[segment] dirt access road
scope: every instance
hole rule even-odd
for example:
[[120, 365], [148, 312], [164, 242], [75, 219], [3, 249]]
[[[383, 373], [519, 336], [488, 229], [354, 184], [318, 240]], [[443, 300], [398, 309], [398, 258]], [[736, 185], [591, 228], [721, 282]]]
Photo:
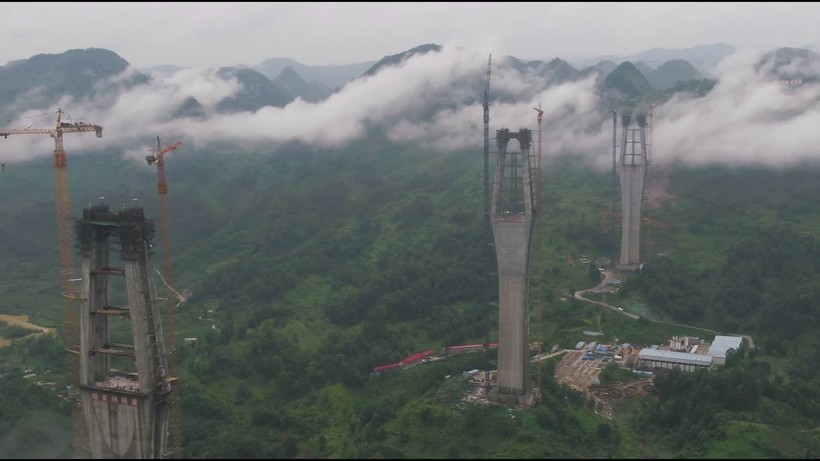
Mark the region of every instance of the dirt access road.
[[25, 338], [32, 338], [32, 337], [44, 334], [55, 334], [57, 329], [53, 328], [42, 327], [29, 322], [29, 317], [26, 315], [16, 315], [0, 314], [0, 321], [4, 322], [10, 325], [13, 325], [28, 329], [33, 331], [32, 334], [13, 339], [4, 339], [0, 338], [0, 347], [5, 347], [10, 345], [14, 341]]
[[613, 271], [605, 271], [605, 277], [597, 286], [584, 290], [577, 291], [573, 294], [575, 298], [583, 301], [599, 305], [599, 306], [610, 309], [620, 314], [631, 318], [637, 320], [640, 316], [626, 312], [621, 308], [602, 302], [593, 300], [583, 297], [583, 294], [589, 291], [599, 290], [610, 283], [615, 278]]
[[[601, 307], [607, 308], [618, 313], [636, 320], [641, 316], [624, 311], [621, 307], [611, 305], [603, 302], [593, 300], [583, 297], [583, 293], [590, 291], [597, 290], [607, 285], [615, 278], [611, 271], [606, 271], [606, 276], [599, 284], [592, 288], [575, 292], [574, 297], [579, 300], [595, 304]], [[719, 335], [723, 335], [740, 336], [746, 339], [749, 345], [750, 351], [755, 349], [753, 338], [751, 335], [731, 333], [726, 333], [692, 325], [681, 324], [646, 318], [650, 322], [688, 328], [696, 329]]]

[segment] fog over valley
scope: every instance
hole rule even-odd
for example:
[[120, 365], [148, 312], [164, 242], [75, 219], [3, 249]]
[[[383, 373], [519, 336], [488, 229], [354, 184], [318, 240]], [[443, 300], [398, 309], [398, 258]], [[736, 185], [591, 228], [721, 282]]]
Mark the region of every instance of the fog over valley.
[[[212, 69], [179, 68], [170, 73], [153, 73], [144, 82], [128, 86], [121, 83], [142, 74], [131, 66], [117, 75], [94, 82], [94, 91], [79, 97], [64, 94], [57, 103], [24, 109], [9, 127], [51, 126], [54, 117], [35, 117], [58, 106], [75, 118], [104, 126], [103, 139], [74, 135], [65, 143], [71, 152], [121, 152], [136, 156], [144, 150], [147, 132], [182, 138], [193, 148], [228, 144], [240, 152], [297, 141], [321, 148], [339, 147], [367, 135], [368, 130], [378, 129], [395, 141], [416, 143], [421, 148], [444, 152], [459, 149], [481, 149], [482, 107], [488, 57], [487, 51], [454, 42], [434, 51], [412, 55], [378, 69], [374, 74], [357, 77], [317, 103], [298, 98], [281, 107], [265, 106], [252, 110], [220, 111], [220, 103], [241, 95], [246, 86], [236, 76]], [[814, 53], [786, 64], [764, 59], [764, 53], [736, 53], [724, 59], [714, 69], [716, 84], [705, 96], [680, 91], [653, 108], [654, 152], [657, 160], [707, 163], [784, 165], [812, 158], [820, 141], [820, 111], [820, 87], [815, 76], [820, 75], [820, 61]], [[607, 107], [613, 97], [601, 94], [602, 74], [593, 72], [566, 81], [543, 67], [515, 65], [517, 59], [493, 55], [490, 85], [491, 131], [504, 127], [536, 129], [534, 106], [544, 109], [545, 156], [569, 154], [586, 157], [592, 164], [605, 168], [611, 153], [611, 120], [608, 110], [648, 111], [648, 104], [638, 107]], [[17, 136], [4, 140], [7, 163], [51, 154], [48, 138]], [[194, 101], [199, 106], [196, 116], [177, 115], [183, 106]], [[21, 109], [30, 98], [18, 96], [13, 107]], [[809, 76], [790, 84], [781, 75]]]

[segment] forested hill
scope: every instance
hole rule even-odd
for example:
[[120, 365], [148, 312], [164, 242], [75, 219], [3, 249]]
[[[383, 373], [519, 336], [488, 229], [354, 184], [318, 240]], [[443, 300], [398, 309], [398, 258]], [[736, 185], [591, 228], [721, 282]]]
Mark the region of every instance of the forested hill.
[[[659, 385], [658, 407], [635, 401], [619, 422], [609, 422], [592, 413], [583, 396], [555, 385], [549, 366], [545, 369], [545, 404], [512, 420], [506, 411], [467, 406], [457, 398], [462, 385], [444, 379], [486, 364], [481, 354], [425, 365], [396, 376], [370, 377], [371, 367], [442, 345], [482, 341], [487, 321], [494, 332], [497, 320], [483, 300], [497, 298], [495, 281], [481, 263], [488, 246], [482, 235], [482, 160], [473, 149], [446, 154], [390, 142], [375, 134], [344, 149], [317, 149], [295, 144], [253, 154], [225, 151], [180, 152], [168, 165], [177, 287], [193, 289], [193, 298], [179, 309], [179, 338], [199, 337], [197, 347], [181, 349], [186, 450], [190, 457], [501, 457], [587, 457], [696, 456], [817, 453], [818, 441], [807, 429], [818, 425], [816, 402], [820, 379], [810, 364], [816, 358], [816, 315], [811, 299], [800, 300], [812, 278], [810, 258], [790, 258], [795, 252], [812, 256], [820, 209], [810, 193], [818, 165], [777, 172], [760, 169], [679, 168], [672, 175], [677, 202], [654, 216], [673, 225], [670, 230], [654, 229], [653, 238], [669, 254], [645, 266], [645, 281], [629, 282], [622, 301], [630, 310], [642, 308], [648, 316], [689, 322], [729, 332], [750, 333], [759, 339], [756, 359], [747, 358], [701, 380], [684, 375]], [[544, 342], [571, 348], [600, 312], [560, 300], [561, 293], [590, 284], [588, 267], [567, 264], [569, 254], [616, 255], [618, 235], [601, 230], [599, 216], [608, 206], [609, 177], [570, 157], [551, 160], [545, 164]], [[3, 204], [10, 219], [4, 228], [4, 313], [28, 313], [44, 326], [60, 325], [60, 309], [52, 302], [57, 280], [50, 163], [42, 161], [4, 171], [0, 191], [19, 197]], [[114, 206], [137, 199], [156, 217], [155, 171], [140, 161], [77, 155], [70, 168], [75, 211], [102, 195]], [[8, 371], [0, 381], [11, 389], [26, 389], [15, 373], [29, 367], [59, 382], [60, 346], [47, 338], [31, 346], [0, 349], [0, 361]], [[658, 342], [668, 339], [644, 324], [604, 317], [603, 328], [635, 341]], [[18, 405], [2, 422], [37, 434], [35, 418]], [[66, 411], [37, 391], [29, 404], [44, 411]], [[740, 405], [726, 393], [709, 391], [729, 387], [754, 398]], [[750, 438], [777, 437], [754, 448], [741, 448]], [[767, 329], [775, 308], [786, 329]], [[790, 232], [771, 227], [774, 209]], [[765, 295], [775, 285], [787, 304]], [[767, 235], [793, 235], [772, 246]], [[777, 259], [778, 268], [794, 263], [792, 270], [764, 270]], [[30, 453], [15, 435], [15, 453]], [[735, 245], [730, 229], [748, 236]], [[749, 181], [768, 186], [750, 194]], [[790, 250], [756, 254], [755, 247]], [[739, 301], [764, 296], [756, 306]], [[719, 274], [728, 289], [716, 291]]]
[[[591, 330], [602, 331], [599, 341], [661, 344], [674, 334], [705, 334], [701, 331], [649, 321], [664, 321], [755, 337], [756, 349], [740, 353], [723, 368], [690, 374], [672, 373], [658, 378], [653, 395], [616, 402], [613, 420], [599, 415], [589, 397], [555, 382], [555, 358], [541, 367], [543, 403], [526, 412], [467, 404], [459, 398], [469, 385], [461, 372], [498, 365], [493, 354], [465, 355], [425, 364], [393, 375], [371, 376], [372, 368], [424, 350], [497, 339], [497, 275], [484, 219], [480, 112], [475, 115], [475, 145], [448, 152], [391, 140], [376, 127], [342, 147], [319, 148], [301, 143], [259, 144], [252, 152], [214, 143], [202, 149], [187, 142], [167, 162], [176, 289], [190, 289], [193, 296], [176, 311], [186, 458], [521, 458], [816, 457], [820, 451], [820, 388], [817, 262], [820, 250], [820, 166], [814, 161], [786, 168], [671, 165], [668, 171], [670, 200], [646, 217], [645, 266], [610, 300], [641, 316], [637, 321], [570, 298], [573, 292], [600, 283], [599, 273], [580, 256], [617, 258], [621, 232], [607, 212], [613, 204], [610, 173], [593, 168], [571, 149], [544, 161], [543, 238], [534, 246], [545, 266], [532, 272], [531, 287], [543, 293], [543, 304], [531, 306], [530, 339], [569, 350]], [[48, 156], [8, 165], [0, 174], [0, 214], [0, 314], [26, 314], [38, 325], [62, 329], [52, 158]], [[68, 408], [58, 396], [65, 386], [67, 368], [62, 334], [18, 341], [0, 351], [0, 420], [0, 457], [39, 457], [43, 446], [54, 447], [55, 457], [67, 457]], [[69, 171], [73, 216], [101, 199], [115, 208], [139, 204], [157, 218], [156, 171], [139, 156], [124, 158], [117, 152], [72, 152]], [[624, 65], [613, 86], [636, 88], [635, 99], [647, 96], [640, 68]], [[525, 69], [576, 78], [561, 60], [544, 63], [518, 62]], [[607, 369], [609, 379], [634, 380], [631, 371]], [[274, 95], [258, 75], [248, 74], [262, 95]], [[2, 322], [3, 335], [20, 333]], [[157, 244], [153, 266], [161, 267]]]
[[[98, 109], [110, 109], [121, 92], [146, 85], [163, 85], [163, 80], [184, 69], [171, 65], [155, 67], [149, 76], [131, 67], [126, 58], [106, 49], [91, 48], [68, 50], [59, 54], [43, 54], [10, 62], [0, 68], [0, 117], [13, 121], [26, 111], [49, 110], [55, 100], [67, 97], [75, 104], [92, 100]], [[282, 107], [298, 98], [308, 101], [322, 101], [350, 81], [373, 75], [386, 68], [400, 66], [412, 57], [442, 51], [441, 44], [424, 44], [365, 64], [324, 68], [307, 66], [285, 59], [273, 59], [253, 68], [242, 66], [214, 69], [220, 79], [235, 80], [239, 87], [237, 93], [218, 102], [213, 110], [221, 114], [258, 110], [264, 107]], [[558, 57], [547, 60], [522, 60], [512, 56], [506, 56], [495, 60], [496, 69], [512, 68], [523, 74], [539, 75], [551, 85], [580, 80], [594, 73], [598, 75], [602, 90], [612, 91], [608, 97], [618, 104], [638, 104], [644, 101], [664, 101], [676, 92], [685, 91], [704, 79], [693, 65], [682, 59], [672, 59], [652, 67], [643, 62], [624, 61], [619, 64], [607, 61], [579, 70]], [[785, 68], [792, 59], [810, 64], [817, 60], [816, 54], [802, 49], [774, 50], [760, 65], [772, 59]], [[167, 112], [183, 116], [202, 116], [202, 102], [191, 96]], [[334, 85], [318, 83], [321, 75], [333, 76]], [[630, 67], [634, 72], [610, 78], [609, 73], [624, 74], [623, 66]], [[481, 66], [476, 66], [476, 81], [484, 81]], [[773, 72], [769, 64], [764, 69]]]

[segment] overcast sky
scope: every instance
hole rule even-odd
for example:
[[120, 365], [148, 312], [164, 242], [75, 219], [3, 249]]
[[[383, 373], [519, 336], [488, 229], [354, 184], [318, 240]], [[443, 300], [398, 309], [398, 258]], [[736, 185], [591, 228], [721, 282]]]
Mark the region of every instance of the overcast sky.
[[104, 48], [112, 50], [138, 68], [167, 64], [189, 67], [214, 67], [240, 64], [255, 65], [268, 58], [287, 57], [308, 65], [340, 65], [371, 61], [426, 43], [444, 44], [456, 41], [482, 44], [490, 54], [515, 56], [524, 59], [581, 59], [610, 54], [627, 55], [655, 48], [685, 48], [701, 44], [725, 43], [742, 48], [804, 47], [820, 45], [820, 3], [563, 3], [445, 3], [187, 3], [173, 2], [83, 3], [4, 3], [0, 15], [0, 64], [42, 53], [60, 53], [73, 48]]
[[[104, 125], [105, 138], [73, 137], [71, 151], [110, 152], [116, 148], [142, 162], [146, 144], [156, 137], [184, 139], [186, 149], [208, 148], [221, 141], [253, 152], [296, 139], [319, 147], [339, 147], [368, 135], [369, 130], [379, 126], [393, 141], [418, 143], [434, 152], [482, 148], [483, 111], [481, 97], [488, 54], [493, 54], [492, 92], [491, 129], [536, 126], [534, 106], [543, 104], [544, 124], [550, 137], [543, 153], [548, 156], [570, 153], [583, 156], [605, 169], [610, 162], [611, 123], [602, 109], [594, 77], [555, 86], [548, 76], [505, 68], [496, 57], [511, 54], [522, 59], [580, 58], [613, 54], [627, 55], [656, 47], [683, 48], [722, 41], [740, 49], [714, 69], [720, 83], [705, 97], [692, 99], [682, 94], [655, 108], [654, 151], [657, 159], [781, 165], [816, 157], [820, 134], [820, 84], [784, 86], [756, 65], [760, 52], [782, 47], [820, 44], [820, 5], [810, 4], [520, 4], [250, 4], [123, 4], [62, 3], [56, 4], [6, 4], [0, 19], [0, 35], [5, 34], [7, 59], [24, 59], [41, 52], [62, 53], [65, 49], [99, 47], [115, 51], [134, 65], [114, 83], [139, 68], [171, 63], [187, 68], [121, 92], [104, 91], [109, 82], [101, 82], [90, 100], [64, 96], [35, 107], [36, 93], [17, 96], [27, 124], [39, 126], [46, 122], [31, 117], [47, 115], [51, 119], [58, 106], [74, 117]], [[417, 56], [365, 78], [356, 79], [318, 104], [297, 99], [284, 107], [267, 106], [255, 112], [223, 113], [217, 104], [241, 90], [238, 80], [217, 75], [212, 68], [240, 63], [252, 65], [272, 57], [289, 57], [308, 65], [350, 64], [378, 59], [428, 42], [443, 44], [442, 52]], [[17, 137], [4, 141], [2, 156], [7, 162], [30, 160], [33, 151], [48, 155], [54, 147], [47, 137]], [[196, 98], [206, 111], [203, 118], [171, 118], [189, 98]], [[820, 75], [820, 63], [810, 61], [791, 64], [801, 75]]]

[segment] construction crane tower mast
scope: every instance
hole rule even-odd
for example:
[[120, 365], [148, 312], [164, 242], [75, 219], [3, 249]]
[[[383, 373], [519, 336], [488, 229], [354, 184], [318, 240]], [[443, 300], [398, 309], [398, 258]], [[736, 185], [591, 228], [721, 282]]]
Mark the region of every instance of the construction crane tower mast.
[[[490, 222], [490, 201], [489, 156], [489, 100], [491, 69], [491, 61], [492, 55], [489, 54], [486, 75], [486, 80], [483, 98], [484, 145], [483, 158], [484, 187], [483, 194], [485, 237], [488, 245], [492, 245], [493, 239], [492, 228]], [[489, 350], [490, 332], [490, 317], [492, 313], [489, 297], [489, 288], [485, 288], [485, 305], [488, 310], [486, 317], [484, 348], [485, 368], [485, 391], [489, 394], [490, 384]], [[484, 255], [487, 260], [485, 266], [488, 270], [492, 264], [492, 254], [489, 250], [485, 250]]]
[[[542, 220], [543, 214], [543, 188], [542, 165], [542, 121], [544, 112], [539, 104], [538, 108], [533, 108], [537, 113], [538, 137], [535, 179], [536, 183], [536, 191], [533, 208], [534, 212], [535, 234], [535, 240], [534, 251], [535, 255], [536, 291], [536, 300], [538, 346], [537, 354], [543, 353], [542, 318], [542, 308], [543, 300], [542, 296], [543, 270], [542, 264], [543, 226]], [[537, 369], [537, 385], [540, 393], [542, 382], [541, 364], [540, 360]]]
[[609, 226], [607, 233], [612, 229], [614, 229], [615, 221], [615, 206], [616, 198], [617, 170], [616, 166], [617, 158], [617, 112], [613, 109], [611, 110], [612, 120], [612, 159], [610, 203], [609, 210]]
[[[71, 215], [71, 207], [67, 157], [63, 142], [63, 134], [71, 133], [94, 132], [98, 138], [102, 138], [102, 126], [80, 122], [71, 123], [62, 121], [63, 111], [58, 108], [55, 128], [32, 128], [0, 130], [0, 135], [6, 138], [10, 135], [25, 134], [46, 134], [55, 139], [54, 159], [55, 183], [55, 198], [58, 229], [61, 282], [66, 348], [69, 353], [69, 382], [71, 386], [72, 400], [76, 398], [79, 370], [78, 352], [79, 348], [79, 336], [76, 304], [77, 296], [71, 280], [75, 278], [73, 234], [74, 221]], [[79, 449], [85, 443], [83, 435], [86, 426], [82, 421], [82, 412], [77, 398], [72, 405], [72, 415], [74, 431], [74, 448]]]
[[649, 122], [647, 125], [647, 133], [648, 137], [647, 144], [647, 163], [651, 165], [652, 161], [653, 147], [653, 140], [654, 114], [653, 116], [654, 108], [654, 104], [649, 104]]
[[489, 188], [490, 184], [489, 179], [489, 100], [491, 69], [491, 55], [489, 55], [486, 76], [486, 81], [484, 93], [484, 101], [483, 105], [484, 115], [484, 154], [483, 158], [484, 162], [484, 207], [485, 217], [489, 220], [490, 208], [490, 199]]
[[652, 142], [653, 118], [654, 104], [649, 104], [648, 122], [646, 126], [647, 140], [647, 173], [648, 183], [646, 189], [649, 195], [646, 205], [647, 215], [647, 226], [646, 250], [644, 253], [644, 257], [647, 262], [651, 260], [654, 253], [654, 246], [652, 238], [652, 229], [654, 221], [652, 219], [652, 208], [657, 205], [654, 201], [652, 195], [656, 186], [656, 170], [653, 166], [652, 157]]
[[[176, 293], [173, 290], [173, 271], [170, 231], [170, 215], [167, 197], [168, 188], [164, 168], [164, 156], [178, 148], [183, 142], [178, 141], [164, 148], [161, 147], [160, 139], [158, 135], [156, 151], [145, 157], [149, 165], [156, 164], [158, 171], [158, 191], [160, 207], [160, 221], [162, 238], [163, 272], [162, 276], [166, 287], [165, 307], [166, 327], [167, 362], [171, 376], [177, 376], [177, 353], [176, 330], [174, 297]], [[179, 400], [180, 393], [178, 389], [170, 406], [169, 420], [170, 426], [170, 441], [171, 455], [177, 458], [182, 458], [182, 434], [181, 411]], [[181, 384], [177, 382], [177, 388]]]

